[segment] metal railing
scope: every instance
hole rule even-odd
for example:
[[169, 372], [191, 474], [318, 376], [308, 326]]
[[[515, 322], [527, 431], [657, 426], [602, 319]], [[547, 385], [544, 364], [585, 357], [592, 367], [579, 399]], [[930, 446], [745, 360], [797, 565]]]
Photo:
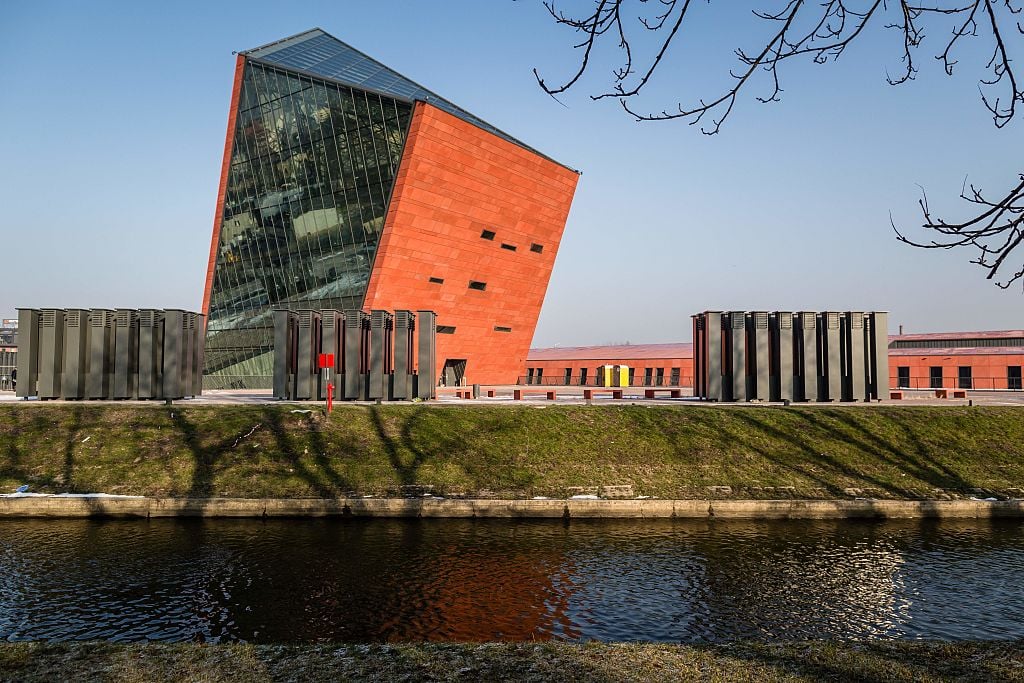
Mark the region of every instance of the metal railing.
[[[545, 375], [538, 377], [534, 375], [519, 376], [517, 380], [517, 385], [534, 386], [572, 386], [595, 387], [603, 386], [602, 377], [589, 374], [585, 377], [578, 375], [571, 375], [567, 378], [564, 374]], [[646, 388], [693, 388], [693, 377], [680, 375], [678, 378], [674, 378], [669, 374], [660, 379], [655, 375], [648, 377], [641, 373], [635, 373], [628, 386]]]
[[891, 389], [896, 390], [902, 389], [915, 390], [954, 389], [982, 390], [991, 391], [1022, 391], [1021, 379], [1010, 378], [1006, 376], [961, 378], [957, 376], [945, 376], [941, 378], [933, 378], [929, 376], [912, 376], [891, 381]]

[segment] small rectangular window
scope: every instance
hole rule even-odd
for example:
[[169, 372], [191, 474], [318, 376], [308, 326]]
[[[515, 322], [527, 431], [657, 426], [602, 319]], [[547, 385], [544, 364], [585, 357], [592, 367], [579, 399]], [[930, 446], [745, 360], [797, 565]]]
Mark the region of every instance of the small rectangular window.
[[527, 371], [526, 384], [533, 384], [534, 378], [534, 368], [528, 366]]
[[571, 384], [572, 372], [572, 368], [565, 368], [563, 379], [563, 384], [567, 386]]
[[1022, 390], [1022, 366], [1008, 366], [1007, 370], [1008, 386], [1009, 389], [1018, 390]]
[[651, 386], [652, 384], [653, 369], [648, 367], [644, 371], [644, 386]]
[[958, 366], [958, 388], [965, 389], [973, 389], [972, 372], [972, 366]]
[[512, 327], [499, 326], [495, 326], [493, 331], [508, 333], [512, 331]]
[[910, 366], [898, 366], [897, 371], [897, 382], [898, 388], [910, 388]]
[[543, 245], [536, 243], [532, 243], [530, 249], [533, 252], [538, 253], [542, 253], [544, 248]]
[[680, 368], [672, 368], [670, 376], [670, 386], [680, 386]]
[[428, 282], [435, 284], [441, 284], [445, 283], [443, 278], [434, 277], [430, 277]]
[[470, 281], [468, 287], [475, 290], [481, 291], [485, 291], [487, 286], [485, 282], [475, 281]]
[[481, 238], [487, 240], [493, 240], [496, 234], [494, 231], [488, 230], [483, 230], [481, 234]]
[[588, 370], [586, 367], [580, 368], [580, 380], [579, 382], [580, 386], [585, 386], [587, 382]]
[[514, 245], [509, 244], [505, 243], [502, 243], [500, 248], [507, 250], [515, 252], [518, 248]]
[[929, 369], [929, 374], [930, 388], [943, 388], [943, 370], [941, 366], [931, 366]]
[[457, 329], [453, 326], [438, 326], [435, 331], [439, 334], [454, 334]]
[[656, 371], [655, 382], [656, 386], [664, 386], [664, 368], [657, 368]]

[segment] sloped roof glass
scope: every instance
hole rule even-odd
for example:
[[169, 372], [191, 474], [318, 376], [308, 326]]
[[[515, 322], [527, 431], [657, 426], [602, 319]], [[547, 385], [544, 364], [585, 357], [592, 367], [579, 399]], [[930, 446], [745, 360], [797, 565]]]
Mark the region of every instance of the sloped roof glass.
[[384, 65], [320, 29], [316, 28], [273, 43], [243, 52], [246, 56], [286, 68], [297, 69], [355, 87], [373, 90], [393, 97], [429, 103], [461, 119], [513, 143], [543, 156], [541, 153], [438, 95]]

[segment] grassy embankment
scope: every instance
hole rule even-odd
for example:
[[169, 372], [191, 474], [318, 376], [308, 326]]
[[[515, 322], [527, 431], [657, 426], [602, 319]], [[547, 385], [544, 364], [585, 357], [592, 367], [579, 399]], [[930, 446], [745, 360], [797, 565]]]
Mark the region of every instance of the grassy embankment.
[[327, 419], [319, 409], [300, 414], [291, 406], [31, 405], [0, 407], [0, 492], [28, 483], [34, 491], [139, 494], [164, 496], [329, 497], [350, 494], [401, 494], [409, 486], [429, 486], [442, 495], [557, 496], [581, 492], [571, 487], [633, 485], [634, 494], [665, 498], [722, 497], [747, 498], [875, 496], [925, 498], [977, 494], [982, 490], [1017, 496], [1024, 494], [1024, 409], [994, 407], [730, 408], [688, 407], [588, 406], [341, 406]]
[[129, 682], [176, 680], [219, 682], [354, 680], [408, 680], [635, 681], [666, 680], [774, 681], [858, 680], [863, 681], [1024, 681], [1024, 649], [1019, 642], [946, 644], [878, 641], [841, 644], [815, 642], [779, 645], [735, 644], [702, 646], [634, 644], [499, 643], [483, 644], [253, 646], [249, 645], [127, 645], [100, 643], [66, 644], [21, 643], [0, 645], [0, 681], [104, 680]]

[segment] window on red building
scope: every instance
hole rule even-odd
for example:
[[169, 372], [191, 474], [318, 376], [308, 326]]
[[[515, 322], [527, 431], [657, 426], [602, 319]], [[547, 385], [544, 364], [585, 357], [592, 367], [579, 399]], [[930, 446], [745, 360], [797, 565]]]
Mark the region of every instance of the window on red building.
[[943, 388], [943, 372], [941, 366], [933, 366], [929, 368], [929, 379], [931, 388]]
[[973, 389], [972, 370], [972, 366], [958, 366], [958, 388], [965, 389]]
[[1009, 389], [1020, 390], [1024, 387], [1022, 387], [1022, 366], [1008, 366], [1007, 371], [1008, 387]]
[[899, 388], [910, 388], [910, 366], [898, 366], [897, 371], [898, 376], [897, 379], [897, 384]]

